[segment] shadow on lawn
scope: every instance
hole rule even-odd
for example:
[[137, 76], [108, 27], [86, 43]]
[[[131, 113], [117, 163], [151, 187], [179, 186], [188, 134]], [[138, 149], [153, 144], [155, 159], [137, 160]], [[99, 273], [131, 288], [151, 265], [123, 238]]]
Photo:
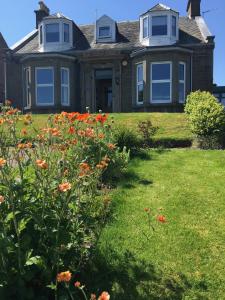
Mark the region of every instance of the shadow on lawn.
[[[129, 250], [127, 252], [120, 256], [109, 250], [110, 264], [106, 261], [104, 257], [100, 255], [96, 255], [94, 259], [95, 264], [89, 265], [87, 274], [89, 275], [82, 278], [86, 284], [91, 293], [93, 291], [99, 293], [104, 290], [110, 291], [111, 296], [110, 300], [157, 300], [161, 299], [168, 300], [182, 300], [187, 291], [194, 288], [183, 274], [175, 274], [174, 277], [169, 277], [162, 272], [155, 269], [154, 265], [142, 260], [137, 260]], [[202, 295], [207, 288], [204, 283], [200, 286], [194, 292], [195, 299], [202, 299], [207, 300], [208, 298]]]

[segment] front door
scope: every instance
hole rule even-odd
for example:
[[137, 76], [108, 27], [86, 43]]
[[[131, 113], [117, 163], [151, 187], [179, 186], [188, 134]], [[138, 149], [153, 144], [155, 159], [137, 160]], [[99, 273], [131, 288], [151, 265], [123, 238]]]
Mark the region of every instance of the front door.
[[113, 97], [112, 96], [112, 71], [113, 70], [109, 69], [97, 70], [95, 72], [95, 79], [96, 105], [96, 109], [97, 111], [101, 110], [103, 112], [108, 113], [112, 112], [113, 103], [112, 102]]

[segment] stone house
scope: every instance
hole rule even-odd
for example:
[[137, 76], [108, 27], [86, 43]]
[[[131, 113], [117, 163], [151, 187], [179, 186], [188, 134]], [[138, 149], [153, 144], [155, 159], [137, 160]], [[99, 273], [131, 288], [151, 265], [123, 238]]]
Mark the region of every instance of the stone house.
[[213, 91], [213, 67], [214, 37], [210, 32], [201, 14], [201, 0], [189, 0], [187, 4], [187, 16], [181, 17], [177, 11], [162, 4], [158, 4], [142, 14], [137, 21], [117, 22], [105, 14], [97, 20], [95, 24], [78, 26], [75, 22], [60, 13], [50, 14], [49, 8], [40, 0], [39, 9], [35, 11], [36, 17], [36, 28], [19, 42], [12, 47], [7, 56], [6, 74], [7, 80], [7, 97], [14, 100], [15, 104], [23, 110], [42, 113], [64, 111], [85, 111], [87, 105], [93, 113], [99, 110], [106, 112], [161, 111], [181, 111], [187, 95], [194, 90], [202, 90]]

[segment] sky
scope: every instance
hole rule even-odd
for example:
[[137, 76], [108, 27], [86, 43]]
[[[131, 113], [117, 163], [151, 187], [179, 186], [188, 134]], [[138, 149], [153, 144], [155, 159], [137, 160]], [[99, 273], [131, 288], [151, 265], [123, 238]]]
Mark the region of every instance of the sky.
[[[60, 12], [72, 19], [77, 25], [94, 23], [96, 16], [99, 17], [105, 13], [117, 21], [132, 20], [137, 20], [141, 14], [149, 9], [159, 2], [156, 0], [85, 0], [81, 1], [69, 0], [45, 0], [46, 5], [50, 8], [51, 13]], [[9, 46], [11, 46], [35, 28], [35, 17], [34, 10], [38, 8], [38, 0], [0, 0], [0, 30]], [[212, 34], [216, 36], [216, 46], [214, 58], [214, 82], [219, 85], [225, 85], [225, 0], [202, 0], [201, 2], [202, 12], [210, 10], [211, 11], [204, 14], [205, 19]], [[180, 15], [185, 16], [186, 14], [186, 8], [188, 0], [160, 0], [158, 1], [180, 12]]]

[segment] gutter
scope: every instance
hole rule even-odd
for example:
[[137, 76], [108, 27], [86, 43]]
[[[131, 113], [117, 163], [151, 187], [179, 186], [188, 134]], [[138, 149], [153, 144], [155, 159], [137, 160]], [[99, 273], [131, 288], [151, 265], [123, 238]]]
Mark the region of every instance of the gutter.
[[[64, 54], [50, 53], [42, 54], [44, 53], [40, 53], [36, 54], [26, 54], [22, 56], [25, 56], [21, 58], [21, 62], [24, 62], [29, 59], [36, 58], [64, 58], [69, 59], [73, 61], [77, 60], [76, 59], [76, 58], [69, 55]], [[22, 55], [20, 54], [15, 54], [17, 55], [13, 54], [18, 57]]]
[[147, 47], [140, 50], [135, 51], [131, 53], [130, 57], [132, 57], [132, 58], [145, 53], [153, 52], [166, 51], [166, 52], [171, 51], [175, 51], [177, 50], [188, 53], [193, 53], [193, 50], [185, 48], [173, 46], [174, 47], [159, 47], [155, 48]]

